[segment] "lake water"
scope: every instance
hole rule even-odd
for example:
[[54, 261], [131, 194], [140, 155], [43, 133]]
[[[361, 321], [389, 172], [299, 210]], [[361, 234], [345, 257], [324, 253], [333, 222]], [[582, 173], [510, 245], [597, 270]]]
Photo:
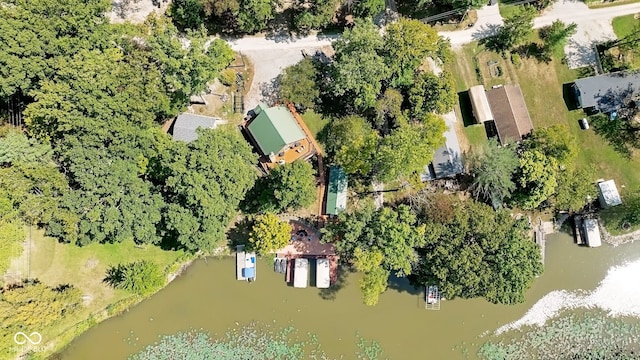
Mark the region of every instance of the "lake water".
[[[545, 272], [527, 293], [525, 303], [512, 306], [494, 305], [480, 299], [468, 300], [459, 299], [443, 301], [439, 311], [425, 310], [424, 289], [413, 289], [403, 281], [391, 281], [389, 290], [382, 295], [376, 307], [363, 306], [358, 286], [359, 276], [353, 273], [346, 277], [346, 285], [333, 294], [326, 294], [315, 288], [297, 289], [287, 286], [282, 275], [274, 272], [270, 261], [266, 260], [258, 262], [257, 281], [252, 284], [235, 280], [235, 258], [211, 259], [196, 262], [184, 273], [159, 293], [120, 316], [108, 320], [93, 328], [74, 341], [61, 355], [62, 359], [74, 360], [99, 359], [123, 359], [157, 340], [159, 335], [194, 329], [203, 329], [215, 336], [223, 335], [227, 329], [255, 322], [280, 326], [293, 326], [302, 334], [309, 332], [315, 334], [326, 353], [333, 358], [353, 359], [357, 350], [357, 334], [367, 339], [376, 339], [389, 359], [456, 359], [475, 358], [476, 346], [482, 341], [478, 336], [521, 318], [534, 303], [553, 290], [594, 289], [605, 276], [609, 267], [640, 259], [640, 242], [616, 247], [584, 248], [574, 244], [571, 237], [565, 234], [555, 234], [548, 237]], [[467, 356], [462, 349], [469, 349]]]

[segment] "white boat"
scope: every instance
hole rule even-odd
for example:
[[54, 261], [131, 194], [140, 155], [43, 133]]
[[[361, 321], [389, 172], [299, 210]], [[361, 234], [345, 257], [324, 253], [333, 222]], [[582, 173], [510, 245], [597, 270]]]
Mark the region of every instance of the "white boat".
[[438, 300], [438, 290], [437, 286], [429, 286], [427, 292], [426, 296], [426, 300], [427, 304], [435, 304]]

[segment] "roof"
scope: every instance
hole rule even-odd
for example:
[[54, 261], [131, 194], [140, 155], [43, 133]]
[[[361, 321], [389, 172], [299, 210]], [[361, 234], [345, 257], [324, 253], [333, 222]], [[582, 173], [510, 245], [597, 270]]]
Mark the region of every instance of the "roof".
[[316, 288], [330, 288], [330, 263], [328, 259], [324, 258], [320, 258], [316, 260]]
[[499, 138], [502, 145], [507, 143], [520, 141], [524, 135], [530, 133], [533, 127], [522, 93], [518, 85], [504, 85], [490, 90], [486, 92], [487, 96], [493, 115]]
[[308, 275], [308, 268], [309, 264], [307, 259], [297, 258], [293, 261], [295, 262], [294, 269], [294, 287], [299, 288], [303, 288], [307, 287]]
[[607, 181], [603, 181], [598, 183], [599, 193], [599, 198], [601, 206], [605, 208], [622, 204], [622, 202], [616, 186], [614, 180], [609, 180]]
[[187, 113], [182, 113], [177, 118], [173, 126], [173, 139], [188, 142], [198, 139], [196, 130], [199, 128], [203, 128], [208, 129], [215, 128], [219, 125], [227, 122], [218, 118]]
[[247, 128], [257, 143], [258, 146], [264, 155], [274, 154], [279, 152], [287, 145], [303, 139], [306, 137], [303, 131], [287, 108], [282, 106], [274, 107], [267, 107], [265, 103], [260, 103], [253, 111], [255, 115], [254, 119], [250, 122]]
[[248, 268], [243, 268], [242, 271], [242, 276], [246, 278], [254, 278], [255, 276], [255, 267], [252, 267]]
[[426, 166], [424, 172], [420, 174], [421, 181], [425, 181], [448, 177], [450, 177], [462, 173], [464, 170], [464, 165], [462, 159], [461, 151], [457, 135], [455, 131], [454, 125], [451, 121], [447, 121], [447, 129], [443, 135], [445, 138], [445, 144], [435, 151], [432, 163]]
[[603, 112], [610, 112], [621, 108], [625, 106], [625, 102], [631, 98], [640, 95], [640, 71], [621, 71], [617, 72], [589, 77], [575, 80], [575, 87], [578, 91], [579, 95], [579, 106], [583, 108], [594, 108], [598, 111]]
[[327, 197], [325, 209], [326, 214], [336, 215], [340, 212], [346, 210], [347, 200], [347, 190], [348, 186], [347, 177], [342, 168], [335, 166], [331, 166], [329, 172], [329, 181], [327, 189]]
[[583, 222], [584, 229], [587, 240], [588, 247], [596, 247], [601, 246], [601, 237], [597, 219], [584, 219]]
[[484, 87], [483, 85], [477, 85], [472, 87], [468, 91], [474, 115], [478, 123], [482, 123], [486, 121], [494, 120]]

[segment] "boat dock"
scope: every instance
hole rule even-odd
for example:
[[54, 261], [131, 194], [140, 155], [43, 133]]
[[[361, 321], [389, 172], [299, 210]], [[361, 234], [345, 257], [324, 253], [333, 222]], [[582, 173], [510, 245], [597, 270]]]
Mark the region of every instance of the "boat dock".
[[236, 249], [236, 272], [237, 280], [244, 281], [242, 280], [254, 281], [256, 277], [256, 257], [255, 253], [248, 253], [244, 251], [244, 245], [238, 245]]
[[574, 236], [575, 242], [579, 245], [584, 245], [585, 241], [582, 236], [583, 221], [581, 216], [579, 215], [575, 215], [573, 221], [574, 219]]

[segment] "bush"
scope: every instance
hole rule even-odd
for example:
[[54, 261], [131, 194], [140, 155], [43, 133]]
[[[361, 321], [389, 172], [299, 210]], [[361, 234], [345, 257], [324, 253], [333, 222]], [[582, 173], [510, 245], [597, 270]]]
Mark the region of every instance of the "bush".
[[107, 275], [103, 281], [115, 288], [130, 291], [139, 295], [146, 295], [152, 293], [157, 290], [165, 284], [165, 275], [158, 265], [148, 261], [144, 260], [110, 267], [107, 271]]
[[236, 77], [236, 71], [232, 69], [228, 68], [221, 71], [218, 77], [222, 84], [226, 86], [231, 86], [235, 83]]
[[512, 53], [511, 56], [511, 60], [512, 64], [518, 68], [520, 67], [522, 63], [520, 55], [516, 53]]

